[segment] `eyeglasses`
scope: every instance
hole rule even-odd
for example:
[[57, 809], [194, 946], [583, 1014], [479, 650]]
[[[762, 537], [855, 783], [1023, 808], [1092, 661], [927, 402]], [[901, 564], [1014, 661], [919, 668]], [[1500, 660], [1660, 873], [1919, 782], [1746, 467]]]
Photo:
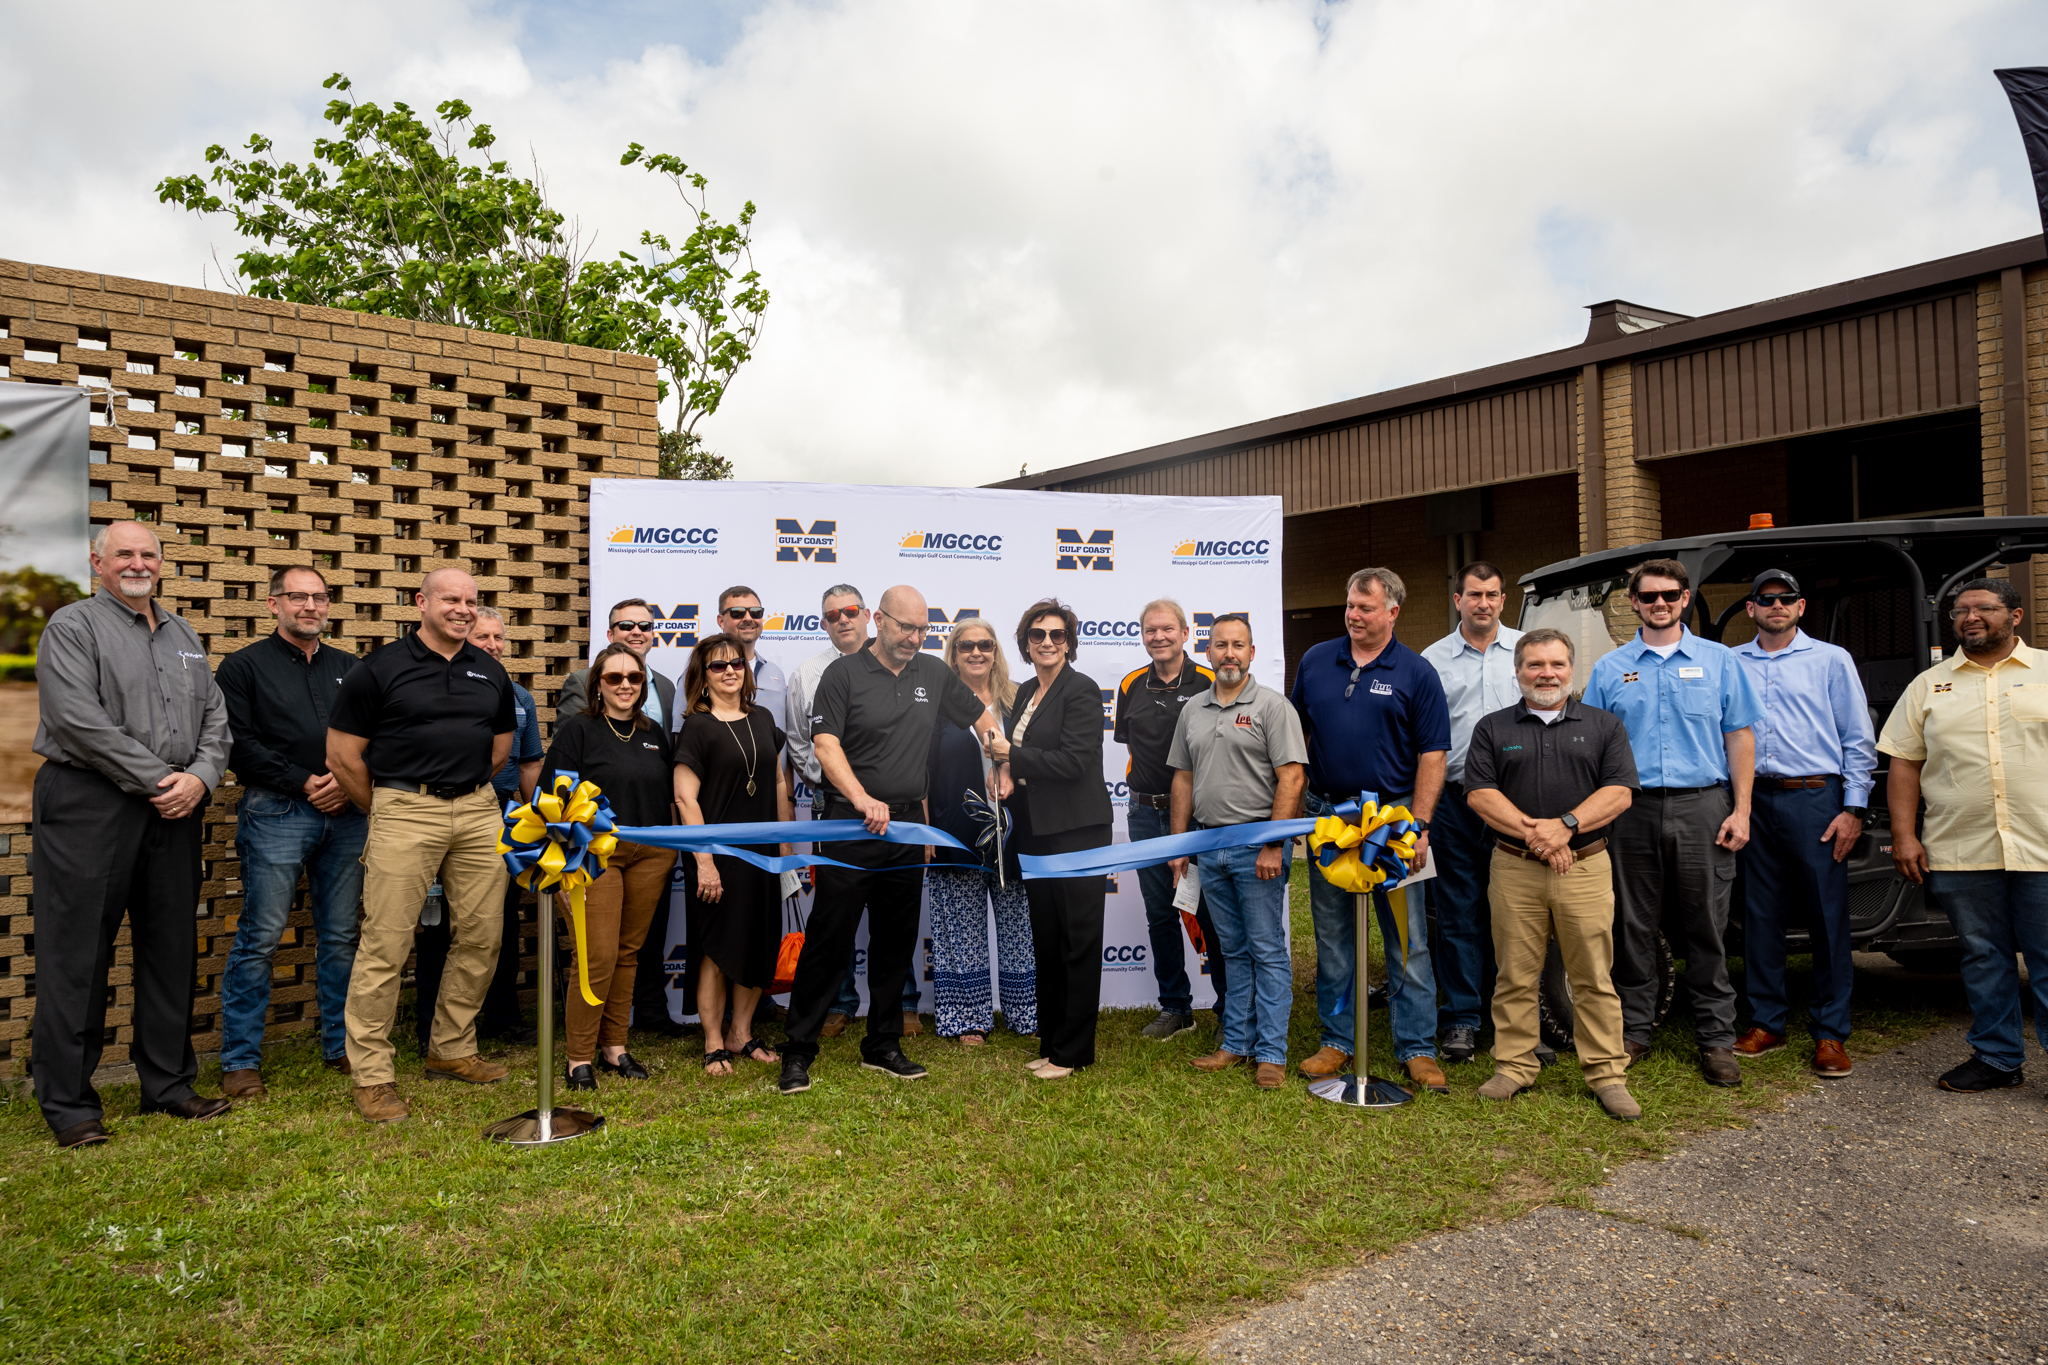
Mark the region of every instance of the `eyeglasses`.
[[859, 607], [846, 607], [822, 612], [822, 619], [827, 624], [835, 624], [856, 619], [863, 609]]
[[734, 659], [720, 659], [706, 662], [704, 666], [707, 673], [721, 673], [731, 670], [743, 670], [746, 666], [744, 660]]
[[331, 600], [327, 593], [283, 592], [274, 595], [279, 599], [294, 606], [302, 606], [309, 603], [322, 606], [328, 605]]
[[1067, 639], [1067, 633], [1064, 628], [1034, 628], [1028, 629], [1027, 638], [1031, 644], [1049, 642], [1055, 644], [1064, 644]]
[[913, 632], [923, 633], [926, 628], [924, 624], [906, 622], [876, 608], [874, 615], [878, 621], [886, 621], [899, 631], [907, 634]]
[[612, 623], [612, 629], [616, 631], [639, 632], [648, 632], [654, 628], [654, 623], [650, 620], [633, 621], [629, 620], [620, 620]]
[[642, 673], [626, 673], [611, 671], [600, 675], [600, 683], [607, 687], [626, 685], [638, 686], [644, 683], [646, 676]]
[[1762, 593], [1753, 595], [1752, 601], [1759, 605], [1776, 605], [1789, 606], [1803, 599], [1803, 594], [1788, 592], [1786, 593]]
[[2008, 609], [2001, 603], [1987, 606], [1959, 607], [1949, 610], [1948, 617], [1953, 621], [1959, 621], [1974, 616], [1987, 619], [1995, 614], [2005, 613]]
[[958, 652], [962, 654], [975, 653], [984, 653], [993, 654], [997, 648], [994, 640], [978, 639], [960, 641], [957, 647]]
[[1647, 591], [1638, 590], [1634, 595], [1637, 601], [1646, 604], [1663, 603], [1678, 604], [1685, 595], [1686, 589]]
[[733, 619], [737, 620], [750, 618], [756, 620], [764, 619], [766, 609], [761, 607], [749, 608], [741, 608], [733, 607], [726, 609], [725, 614]]

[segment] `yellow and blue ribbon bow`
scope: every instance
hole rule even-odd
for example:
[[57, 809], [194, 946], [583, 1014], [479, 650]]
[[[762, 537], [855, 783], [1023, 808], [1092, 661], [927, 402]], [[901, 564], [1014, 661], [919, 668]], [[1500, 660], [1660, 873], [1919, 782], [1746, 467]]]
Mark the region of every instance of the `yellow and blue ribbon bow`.
[[[1413, 856], [1421, 834], [1410, 809], [1399, 805], [1379, 806], [1375, 792], [1362, 792], [1358, 801], [1338, 808], [1333, 814], [1317, 819], [1308, 836], [1309, 848], [1326, 881], [1343, 890], [1361, 894], [1393, 889], [1411, 874], [1407, 860]], [[1375, 909], [1380, 918], [1383, 940], [1398, 940], [1401, 960], [1389, 966], [1389, 997], [1399, 993], [1409, 947], [1408, 914], [1394, 915], [1383, 896], [1374, 896]], [[1364, 948], [1358, 947], [1362, 966]]]
[[609, 801], [595, 784], [580, 780], [574, 771], [557, 771], [551, 791], [539, 793], [525, 806], [508, 803], [497, 849], [519, 886], [537, 891], [566, 890], [578, 964], [578, 982], [582, 997], [593, 1007], [604, 1004], [594, 993], [589, 982], [585, 902], [585, 888], [606, 870], [607, 861], [619, 842]]

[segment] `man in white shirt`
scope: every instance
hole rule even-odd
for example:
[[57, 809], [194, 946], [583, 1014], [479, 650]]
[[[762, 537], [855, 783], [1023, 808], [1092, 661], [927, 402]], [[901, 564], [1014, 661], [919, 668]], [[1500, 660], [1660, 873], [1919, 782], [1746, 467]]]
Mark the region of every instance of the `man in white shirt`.
[[1481, 1022], [1486, 1017], [1494, 974], [1490, 935], [1489, 876], [1494, 839], [1484, 822], [1468, 808], [1463, 771], [1474, 728], [1482, 717], [1511, 706], [1521, 698], [1514, 663], [1515, 645], [1524, 633], [1500, 622], [1506, 599], [1504, 574], [1493, 564], [1479, 560], [1460, 569], [1451, 602], [1459, 617], [1458, 628], [1420, 651], [1440, 676], [1448, 704], [1451, 730], [1444, 794], [1431, 821], [1437, 876], [1426, 885], [1434, 918], [1431, 953], [1446, 1000], [1439, 1013], [1442, 1059], [1449, 1064], [1470, 1061], [1476, 1053]]

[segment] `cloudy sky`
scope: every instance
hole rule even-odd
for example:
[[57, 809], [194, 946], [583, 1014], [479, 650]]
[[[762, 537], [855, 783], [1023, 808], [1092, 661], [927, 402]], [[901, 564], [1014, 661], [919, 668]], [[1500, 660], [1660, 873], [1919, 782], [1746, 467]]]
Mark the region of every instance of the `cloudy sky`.
[[0, 95], [0, 256], [190, 284], [238, 248], [230, 226], [156, 203], [158, 179], [201, 167], [203, 148], [263, 131], [297, 157], [321, 130], [322, 77], [344, 69], [367, 100], [467, 98], [510, 151], [539, 158], [555, 196], [609, 252], [681, 220], [659, 181], [616, 163], [627, 141], [675, 151], [711, 178], [715, 210], [758, 203], [757, 261], [774, 296], [761, 349], [704, 433], [749, 478], [971, 484], [1085, 460], [1572, 343], [1584, 336], [1584, 304], [1614, 296], [1688, 313], [1706, 312], [2039, 232], [2023, 155], [1992, 67], [2048, 62], [2048, 7], [1996, 0], [1783, 4], [1321, 4], [1306, 0], [1125, 0], [1026, 4], [942, 0], [559, 3], [354, 0], [348, 6], [106, 3], [85, 17], [67, 7], [0, 0], [11, 70]]

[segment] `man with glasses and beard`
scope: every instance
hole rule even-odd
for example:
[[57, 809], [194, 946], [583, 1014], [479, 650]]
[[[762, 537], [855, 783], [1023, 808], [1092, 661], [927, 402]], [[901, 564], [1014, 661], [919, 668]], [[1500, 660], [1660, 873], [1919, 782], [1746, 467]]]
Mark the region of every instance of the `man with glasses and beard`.
[[[779, 723], [787, 713], [787, 682], [781, 667], [757, 654], [757, 645], [764, 628], [766, 614], [758, 594], [749, 587], [737, 585], [726, 589], [719, 595], [716, 628], [739, 639], [754, 677], [756, 703], [766, 709]], [[679, 733], [684, 718], [677, 714], [671, 728]]]
[[1655, 946], [1662, 921], [1670, 916], [1681, 939], [1673, 951], [1685, 961], [1703, 1077], [1709, 1084], [1734, 1088], [1742, 1083], [1734, 1045], [1735, 997], [1726, 962], [1725, 937], [1738, 852], [1748, 841], [1755, 748], [1751, 727], [1764, 715], [1753, 685], [1729, 648], [1696, 637], [1682, 622], [1692, 600], [1687, 569], [1676, 560], [1653, 558], [1629, 573], [1626, 588], [1641, 625], [1635, 638], [1597, 660], [1582, 701], [1621, 716], [1630, 736], [1641, 791], [1632, 806], [1615, 823], [1611, 846], [1617, 865], [1619, 932], [1613, 981], [1621, 997], [1629, 1066], [1649, 1052], [1656, 1002]]
[[[648, 675], [648, 693], [641, 710], [657, 724], [681, 728], [674, 704], [675, 682], [647, 665], [647, 656], [654, 644], [657, 624], [653, 610], [643, 598], [624, 599], [612, 607], [608, 616], [607, 643], [625, 645], [639, 658]], [[588, 703], [589, 669], [585, 667], [568, 674], [557, 696], [556, 711], [559, 718], [582, 713]]]
[[[2016, 634], [2023, 615], [2015, 587], [2006, 579], [1980, 578], [1963, 584], [1949, 613], [1960, 648], [1953, 657], [1915, 676], [1888, 719], [1876, 748], [1892, 757], [1888, 781], [1894, 860], [1900, 875], [1928, 886], [1962, 939], [1962, 978], [1972, 1012], [1971, 1057], [1938, 1079], [1941, 1089], [1971, 1093], [2022, 1085], [2024, 1041], [2017, 954], [2025, 954], [2038, 1039], [2048, 1048], [2048, 655], [2023, 643]], [[1924, 830], [1915, 832], [1922, 796], [1927, 806]]]

